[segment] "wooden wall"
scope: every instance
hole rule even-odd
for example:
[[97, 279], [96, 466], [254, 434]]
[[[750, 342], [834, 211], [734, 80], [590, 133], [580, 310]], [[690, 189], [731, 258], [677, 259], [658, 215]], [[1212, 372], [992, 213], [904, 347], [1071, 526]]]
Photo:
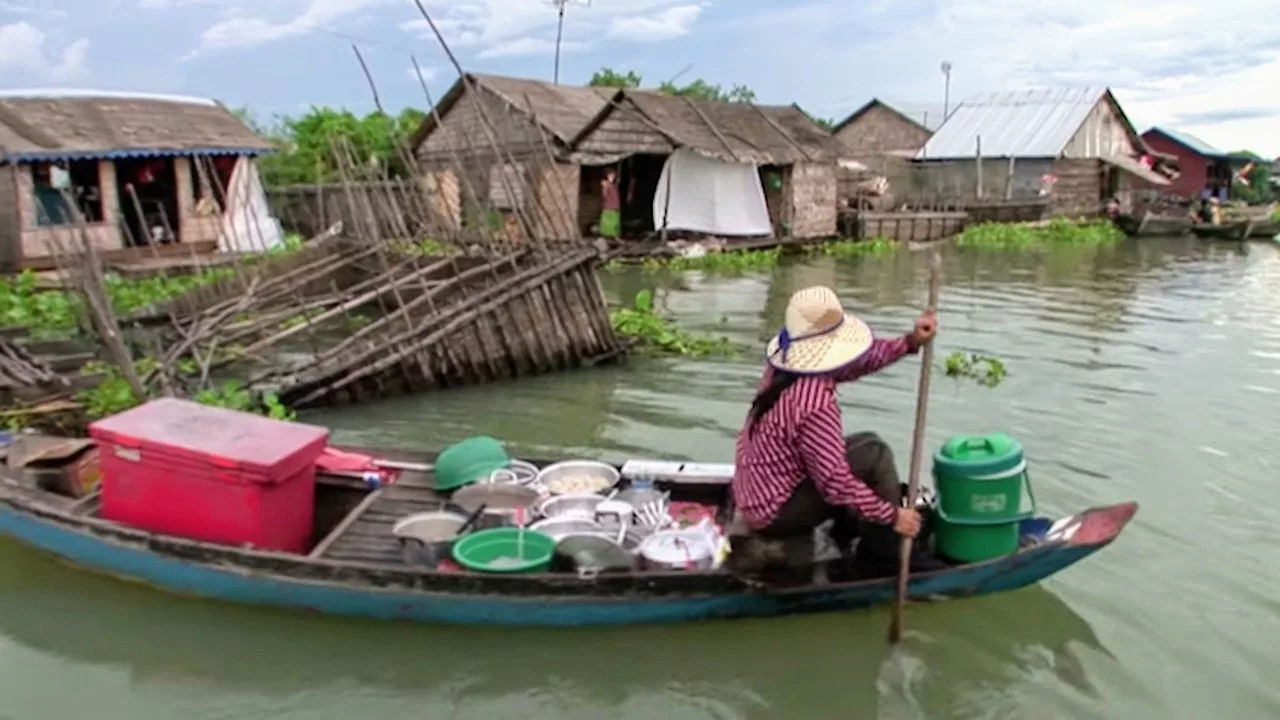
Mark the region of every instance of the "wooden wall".
[[931, 135], [929, 131], [883, 105], [876, 104], [853, 121], [840, 128], [835, 137], [852, 152], [852, 157], [860, 160], [893, 152], [917, 152], [927, 141]]

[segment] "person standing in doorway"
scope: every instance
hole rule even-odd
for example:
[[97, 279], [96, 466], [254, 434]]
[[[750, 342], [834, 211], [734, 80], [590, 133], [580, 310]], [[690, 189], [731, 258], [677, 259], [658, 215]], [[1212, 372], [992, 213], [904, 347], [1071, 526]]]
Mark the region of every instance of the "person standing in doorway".
[[615, 239], [620, 236], [621, 226], [619, 183], [617, 173], [612, 167], [605, 171], [601, 184], [602, 196], [603, 201], [599, 224], [599, 232], [601, 237]]

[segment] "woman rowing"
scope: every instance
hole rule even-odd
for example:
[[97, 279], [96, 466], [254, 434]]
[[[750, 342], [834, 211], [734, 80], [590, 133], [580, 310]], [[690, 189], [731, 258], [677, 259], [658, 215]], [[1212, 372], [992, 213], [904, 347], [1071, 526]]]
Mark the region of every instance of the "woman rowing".
[[[772, 540], [810, 536], [816, 527], [832, 519], [831, 537], [848, 560], [853, 540], [861, 534], [858, 555], [859, 575], [896, 572], [900, 536], [915, 537], [921, 528], [921, 515], [913, 508], [902, 507], [903, 494], [889, 446], [874, 433], [863, 432], [844, 437], [835, 386], [881, 370], [930, 342], [936, 333], [936, 316], [928, 311], [916, 320], [912, 333], [891, 339], [876, 339], [864, 321], [844, 312], [833, 289], [817, 286], [795, 292], [786, 309], [784, 329], [767, 345], [765, 373], [737, 442], [732, 490], [735, 504], [751, 531]], [[859, 517], [869, 525], [859, 533]]]

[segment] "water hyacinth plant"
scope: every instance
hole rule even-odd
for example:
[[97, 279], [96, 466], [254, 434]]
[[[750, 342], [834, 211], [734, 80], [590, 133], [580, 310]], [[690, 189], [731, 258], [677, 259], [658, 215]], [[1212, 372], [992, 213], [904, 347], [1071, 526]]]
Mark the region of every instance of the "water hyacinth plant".
[[701, 357], [716, 355], [726, 356], [734, 354], [735, 348], [727, 338], [716, 339], [698, 336], [676, 328], [671, 321], [654, 311], [652, 291], [646, 289], [637, 293], [630, 307], [617, 308], [611, 312], [611, 320], [615, 330], [619, 335], [635, 342], [639, 348], [666, 354]]
[[968, 227], [955, 238], [957, 247], [990, 250], [1027, 250], [1056, 245], [1094, 246], [1112, 244], [1123, 239], [1125, 234], [1109, 221], [1076, 222], [1062, 218], [1056, 218], [1042, 225], [998, 223], [988, 222]]

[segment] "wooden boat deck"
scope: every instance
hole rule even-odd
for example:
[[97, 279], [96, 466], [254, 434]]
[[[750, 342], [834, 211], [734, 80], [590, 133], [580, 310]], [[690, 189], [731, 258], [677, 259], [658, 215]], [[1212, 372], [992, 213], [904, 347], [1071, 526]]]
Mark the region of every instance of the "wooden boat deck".
[[372, 492], [310, 552], [309, 557], [343, 561], [403, 564], [399, 541], [391, 534], [394, 523], [408, 515], [439, 509], [446, 503], [445, 498], [433, 490], [431, 474], [405, 471], [397, 482]]

